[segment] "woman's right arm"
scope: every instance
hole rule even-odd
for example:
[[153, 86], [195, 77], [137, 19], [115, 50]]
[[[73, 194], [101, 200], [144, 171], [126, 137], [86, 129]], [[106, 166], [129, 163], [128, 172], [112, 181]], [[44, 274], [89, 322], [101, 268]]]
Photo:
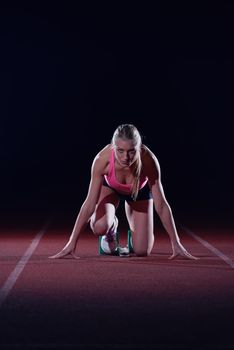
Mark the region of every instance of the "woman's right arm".
[[103, 180], [103, 175], [104, 167], [103, 160], [98, 156], [96, 156], [93, 162], [91, 170], [91, 177], [87, 196], [85, 200], [82, 205], [77, 217], [75, 224], [68, 242], [65, 246], [60, 252], [54, 255], [49, 258], [60, 258], [70, 254], [75, 258], [76, 258], [75, 254], [74, 254], [77, 242], [81, 232], [84, 230], [90, 218], [95, 210], [98, 201]]

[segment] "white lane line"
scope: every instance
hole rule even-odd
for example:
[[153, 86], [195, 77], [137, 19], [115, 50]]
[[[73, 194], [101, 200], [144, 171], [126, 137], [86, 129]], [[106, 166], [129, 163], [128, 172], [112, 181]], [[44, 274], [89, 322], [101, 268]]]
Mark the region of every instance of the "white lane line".
[[191, 236], [200, 243], [204, 246], [221, 259], [223, 260], [229, 265], [233, 268], [234, 268], [234, 263], [232, 260], [219, 250], [203, 239], [197, 235], [189, 229], [187, 227], [181, 226], [181, 227], [187, 234]]
[[22, 272], [25, 266], [35, 250], [45, 232], [46, 232], [50, 223], [50, 220], [48, 220], [43, 227], [36, 235], [29, 247], [19, 261], [14, 269], [11, 273], [6, 281], [0, 290], [0, 308], [4, 302], [9, 294], [14, 285]]

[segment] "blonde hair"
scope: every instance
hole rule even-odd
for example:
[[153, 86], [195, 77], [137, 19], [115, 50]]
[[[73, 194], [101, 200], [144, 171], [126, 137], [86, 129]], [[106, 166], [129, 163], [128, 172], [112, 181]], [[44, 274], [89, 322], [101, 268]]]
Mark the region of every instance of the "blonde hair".
[[[118, 126], [113, 135], [111, 143], [113, 147], [115, 147], [117, 139], [121, 139], [127, 141], [132, 141], [135, 147], [136, 147], [139, 151], [142, 145], [142, 139], [140, 134], [137, 128], [132, 124], [123, 124]], [[132, 189], [132, 193], [131, 193], [133, 200], [136, 200], [139, 191], [140, 177], [142, 169], [142, 164], [140, 155], [140, 151], [139, 154], [135, 162], [134, 163], [134, 168], [133, 172], [134, 178]]]

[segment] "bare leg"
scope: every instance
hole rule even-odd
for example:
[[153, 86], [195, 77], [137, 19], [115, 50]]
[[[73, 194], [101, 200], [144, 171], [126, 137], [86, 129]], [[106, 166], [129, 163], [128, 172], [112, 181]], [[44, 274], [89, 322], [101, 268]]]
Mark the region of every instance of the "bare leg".
[[153, 199], [144, 200], [133, 202], [125, 202], [125, 208], [126, 214], [128, 221], [132, 234], [132, 242], [134, 251], [137, 256], [145, 256], [150, 255], [154, 244], [153, 223]]
[[112, 226], [116, 224], [115, 221], [115, 216], [116, 210], [119, 204], [119, 200], [117, 195], [113, 190], [108, 187], [104, 186], [102, 186], [102, 187], [99, 200], [97, 205], [95, 211], [90, 220], [90, 226], [94, 234], [99, 236], [100, 235], [105, 235], [112, 227]]
[[[93, 232], [97, 235], [105, 235], [109, 231], [112, 226], [117, 224], [117, 218], [115, 221], [115, 212], [117, 207], [119, 203], [118, 197], [115, 192], [106, 186], [102, 186], [101, 192], [100, 194], [98, 203], [96, 207], [95, 211], [90, 220], [90, 226]], [[49, 258], [61, 258], [67, 255], [71, 254], [73, 258], [79, 258], [75, 256], [75, 245], [71, 249], [69, 241], [68, 244], [64, 247], [62, 251], [55, 255]]]

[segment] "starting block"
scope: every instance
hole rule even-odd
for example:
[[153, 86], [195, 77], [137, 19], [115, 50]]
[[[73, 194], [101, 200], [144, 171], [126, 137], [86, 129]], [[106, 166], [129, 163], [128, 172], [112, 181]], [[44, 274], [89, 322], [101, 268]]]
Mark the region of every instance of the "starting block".
[[127, 243], [129, 250], [130, 253], [134, 253], [132, 242], [132, 234], [130, 229], [128, 230]]
[[131, 231], [129, 228], [127, 235], [127, 247], [120, 247], [119, 242], [119, 232], [117, 232], [116, 237], [117, 242], [117, 246], [114, 252], [111, 253], [106, 251], [104, 247], [103, 246], [103, 237], [105, 236], [99, 236], [98, 241], [98, 251], [99, 255], [105, 255], [124, 256], [128, 256], [129, 253], [134, 253], [134, 252], [132, 244], [132, 236]]

